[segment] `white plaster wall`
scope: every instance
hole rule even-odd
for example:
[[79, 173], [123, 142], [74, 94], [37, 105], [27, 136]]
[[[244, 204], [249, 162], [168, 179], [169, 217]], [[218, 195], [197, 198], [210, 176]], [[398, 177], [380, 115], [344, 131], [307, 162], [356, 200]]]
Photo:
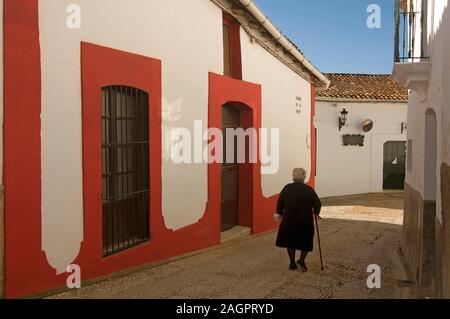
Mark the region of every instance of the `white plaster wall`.
[[[407, 103], [374, 103], [324, 102], [318, 101], [315, 121], [315, 125], [318, 131], [317, 142], [317, 190], [320, 197], [329, 197], [378, 192], [383, 192], [383, 166], [384, 144], [389, 141], [406, 141], [406, 133], [401, 134], [401, 123], [406, 122], [407, 114]], [[347, 134], [365, 134], [365, 147], [351, 146], [347, 147], [343, 146], [343, 137]], [[348, 125], [339, 132], [338, 121], [340, 113], [345, 107], [349, 113], [348, 118]], [[362, 132], [362, 123], [368, 119], [374, 120], [374, 129], [368, 133]]]
[[[278, 128], [280, 132], [280, 161], [279, 170], [274, 174], [262, 174], [262, 189], [264, 197], [268, 197], [278, 194], [286, 184], [292, 182], [292, 168], [301, 167], [307, 170], [309, 179], [311, 168], [311, 144], [310, 140], [311, 122], [311, 85], [283, 63], [276, 58], [257, 43], [252, 43], [246, 32], [241, 30], [241, 40], [243, 68], [243, 76], [246, 81], [262, 84], [262, 127], [269, 129]], [[297, 114], [297, 97], [301, 98], [301, 113]]]
[[437, 142], [438, 147], [437, 154], [437, 170], [436, 174], [437, 186], [436, 199], [438, 208], [437, 213], [438, 219], [442, 221], [440, 169], [441, 163], [446, 163], [450, 166], [450, 115], [449, 111], [450, 101], [450, 91], [447, 84], [450, 83], [450, 61], [448, 58], [450, 55], [450, 9], [448, 0], [441, 0], [439, 1], [429, 1], [429, 13], [428, 48], [431, 64], [428, 92], [425, 100], [421, 99], [412, 91], [410, 95], [408, 118], [409, 123], [408, 138], [413, 140], [413, 164], [414, 168], [413, 172], [407, 174], [407, 182], [424, 196], [425, 182], [424, 170], [426, 161], [431, 159], [425, 153], [425, 111], [430, 108], [435, 111], [437, 118], [437, 131], [438, 129]]
[[434, 27], [430, 38], [431, 56], [431, 61], [430, 84], [428, 94], [428, 98], [425, 102], [426, 106], [434, 109], [438, 118], [437, 125], [438, 133], [437, 138], [438, 152], [437, 156], [438, 160], [437, 167], [437, 184], [436, 189], [438, 190], [436, 194], [437, 208], [437, 217], [442, 222], [441, 185], [440, 173], [441, 163], [446, 163], [450, 166], [450, 115], [449, 111], [450, 103], [450, 91], [448, 88], [450, 81], [450, 62], [448, 57], [450, 56], [450, 9], [448, 0], [441, 1], [435, 1], [434, 14]]
[[0, 121], [1, 125], [0, 134], [0, 177], [1, 185], [3, 182], [3, 116], [4, 112], [3, 107], [3, 0], [0, 0]]
[[[194, 120], [202, 120], [206, 126], [208, 102], [208, 72], [223, 73], [222, 34], [222, 11], [211, 2], [203, 0], [135, 0], [126, 2], [122, 0], [76, 0], [82, 11], [82, 29], [70, 29], [66, 28], [67, 8], [73, 0], [40, 0], [39, 5], [40, 15], [42, 79], [42, 210], [43, 248], [51, 265], [59, 272], [64, 272], [66, 267], [77, 256], [83, 236], [82, 157], [80, 65], [80, 40], [163, 60], [163, 134], [170, 133], [174, 127], [194, 128]], [[177, 229], [197, 222], [204, 214], [207, 197], [207, 168], [206, 164], [192, 165], [176, 165], [166, 160], [171, 146], [165, 138], [164, 142], [163, 181], [163, 212], [167, 228]]]
[[4, 115], [3, 106], [3, 0], [0, 0], [0, 122], [1, 124], [0, 135], [0, 193], [1, 191], [0, 198], [0, 298], [2, 298], [4, 293], [4, 232], [4, 209], [3, 182], [3, 113]]
[[415, 189], [421, 192], [423, 197], [424, 191], [424, 177], [423, 172], [425, 165], [425, 159], [424, 155], [425, 149], [425, 108], [419, 100], [417, 96], [414, 92], [410, 92], [408, 107], [408, 140], [412, 140], [412, 170], [411, 172], [407, 170], [406, 177], [406, 182]]

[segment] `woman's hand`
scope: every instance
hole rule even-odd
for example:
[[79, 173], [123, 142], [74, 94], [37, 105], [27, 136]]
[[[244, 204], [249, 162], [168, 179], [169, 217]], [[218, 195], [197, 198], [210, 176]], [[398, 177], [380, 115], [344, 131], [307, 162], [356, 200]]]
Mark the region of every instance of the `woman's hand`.
[[283, 216], [277, 213], [276, 212], [273, 216], [274, 220], [277, 222], [281, 222], [281, 221], [283, 217]]

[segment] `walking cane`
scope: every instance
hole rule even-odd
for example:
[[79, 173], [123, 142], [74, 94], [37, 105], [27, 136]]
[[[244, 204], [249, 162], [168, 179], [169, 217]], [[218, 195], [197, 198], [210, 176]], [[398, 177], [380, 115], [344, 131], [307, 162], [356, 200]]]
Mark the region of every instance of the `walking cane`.
[[320, 256], [321, 266], [321, 270], [324, 271], [324, 269], [322, 253], [321, 243], [319, 229], [318, 221], [318, 217], [317, 214], [314, 213], [316, 225], [318, 239], [319, 247]]

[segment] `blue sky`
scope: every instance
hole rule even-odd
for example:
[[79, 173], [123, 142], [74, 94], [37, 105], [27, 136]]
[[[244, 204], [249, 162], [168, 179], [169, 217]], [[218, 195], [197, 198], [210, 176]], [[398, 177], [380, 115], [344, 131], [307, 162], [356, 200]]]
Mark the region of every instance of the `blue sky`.
[[[254, 0], [258, 5], [281, 30], [289, 38], [298, 45], [308, 59], [322, 71], [330, 73], [391, 73], [393, 68], [394, 6], [394, 0]], [[381, 29], [368, 29], [367, 24], [367, 19], [371, 13], [367, 13], [367, 7], [371, 4], [380, 5], [382, 22]]]

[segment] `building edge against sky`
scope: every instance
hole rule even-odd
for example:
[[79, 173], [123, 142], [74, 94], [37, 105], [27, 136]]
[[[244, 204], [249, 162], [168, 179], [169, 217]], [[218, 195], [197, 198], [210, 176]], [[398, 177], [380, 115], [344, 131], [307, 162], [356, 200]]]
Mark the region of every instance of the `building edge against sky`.
[[[5, 188], [4, 260], [5, 296], [11, 298], [38, 293], [65, 285], [67, 266], [72, 263], [81, 265], [84, 280], [91, 279], [214, 245], [220, 243], [221, 218], [228, 205], [237, 205], [236, 223], [251, 228], [253, 234], [275, 228], [272, 218], [277, 194], [290, 178], [292, 167], [303, 166], [309, 171], [310, 183], [314, 184], [315, 146], [313, 125], [315, 86], [328, 86], [328, 80], [304, 58], [302, 54], [267, 21], [263, 21], [259, 12], [249, 1], [172, 0], [168, 1], [134, 1], [126, 11], [136, 18], [130, 21], [124, 13], [119, 0], [78, 1], [83, 13], [81, 29], [66, 29], [67, 8], [71, 1], [4, 0], [4, 102], [3, 181]], [[225, 104], [239, 114], [239, 125], [246, 127], [280, 128], [281, 140], [280, 151], [283, 155], [278, 174], [261, 176], [260, 164], [246, 165], [231, 173], [218, 165], [176, 165], [166, 159], [172, 148], [168, 137], [174, 128], [183, 127], [192, 130], [195, 120], [202, 120], [206, 127], [223, 127], [222, 110]], [[237, 183], [231, 199], [224, 198], [221, 191], [224, 173]], [[135, 208], [134, 223], [124, 213], [124, 204]], [[148, 114], [148, 125], [136, 121], [136, 114]], [[194, 21], [184, 13], [194, 9], [198, 18]], [[198, 45], [197, 38], [207, 42], [208, 46]], [[118, 126], [122, 137], [117, 142]], [[142, 144], [140, 151], [131, 145]], [[151, 178], [138, 180], [143, 175]], [[172, 24], [165, 23], [170, 16]]]

